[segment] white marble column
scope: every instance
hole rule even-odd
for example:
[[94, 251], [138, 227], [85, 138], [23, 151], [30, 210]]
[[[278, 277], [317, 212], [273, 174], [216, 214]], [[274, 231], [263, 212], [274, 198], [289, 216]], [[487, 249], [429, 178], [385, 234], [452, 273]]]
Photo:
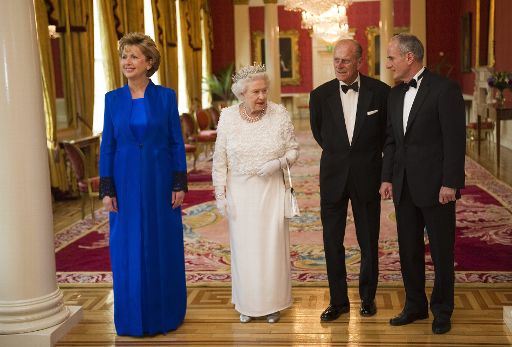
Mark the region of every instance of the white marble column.
[[250, 24], [249, 13], [249, 0], [233, 0], [234, 8], [234, 23], [235, 45], [235, 70], [238, 70], [240, 67], [252, 64], [251, 59], [251, 53], [250, 49], [251, 45]]
[[389, 41], [393, 35], [393, 30], [394, 26], [393, 19], [393, 0], [381, 0], [380, 3], [380, 79], [384, 82], [392, 86], [394, 83], [391, 72], [386, 68], [387, 54], [387, 48]]
[[50, 184], [43, 107], [40, 64], [36, 33], [33, 0], [9, 0], [1, 2], [3, 6], [0, 15], [0, 193], [0, 346], [44, 346], [29, 336], [30, 342], [24, 344], [23, 335], [14, 334], [44, 329], [64, 323], [70, 316], [70, 311], [63, 303], [63, 295], [56, 283]]
[[281, 102], [281, 89], [280, 66], [279, 33], [278, 19], [277, 0], [264, 0], [265, 41], [265, 61], [267, 72], [270, 78], [270, 94], [269, 99], [274, 102], [279, 103]]
[[423, 63], [426, 67], [427, 64], [427, 50], [426, 43], [427, 45], [426, 36], [426, 0], [415, 0], [410, 2], [410, 33], [416, 36], [423, 43], [425, 50]]

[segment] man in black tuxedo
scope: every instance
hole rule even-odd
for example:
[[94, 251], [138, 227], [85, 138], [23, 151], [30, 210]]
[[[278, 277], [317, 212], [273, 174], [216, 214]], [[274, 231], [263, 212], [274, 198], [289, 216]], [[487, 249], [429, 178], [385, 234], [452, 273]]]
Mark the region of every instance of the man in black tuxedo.
[[314, 89], [310, 95], [310, 119], [313, 136], [322, 149], [320, 168], [321, 217], [323, 226], [323, 237], [330, 293], [330, 304], [321, 315], [321, 321], [331, 321], [348, 312], [350, 307], [347, 291], [344, 239], [347, 215], [347, 206], [350, 198], [354, 218], [357, 238], [361, 251], [361, 259], [359, 283], [359, 292], [361, 300], [360, 315], [371, 316], [376, 313], [375, 297], [378, 279], [378, 243], [380, 223], [380, 200], [379, 191], [382, 162], [382, 150], [385, 138], [387, 96], [390, 88], [385, 83], [362, 75], [358, 71], [362, 63], [362, 48], [356, 40], [341, 40], [335, 46], [333, 52], [333, 61], [336, 78]]
[[463, 98], [459, 86], [454, 82], [425, 70], [422, 62], [424, 51], [423, 45], [414, 35], [400, 34], [393, 37], [388, 46], [387, 68], [393, 72], [394, 80], [403, 82], [391, 89], [388, 101], [388, 123], [380, 194], [385, 199], [393, 198], [396, 212], [401, 269], [406, 295], [405, 306], [400, 314], [389, 321], [392, 326], [403, 325], [428, 317], [428, 302], [425, 293], [425, 255], [424, 232], [425, 227], [428, 234], [430, 250], [435, 270], [435, 281], [430, 303], [430, 308], [434, 316], [432, 331], [437, 334], [443, 334], [451, 329], [450, 321], [454, 306], [454, 268], [455, 202], [460, 196], [459, 189], [464, 187], [465, 135], [465, 112]]

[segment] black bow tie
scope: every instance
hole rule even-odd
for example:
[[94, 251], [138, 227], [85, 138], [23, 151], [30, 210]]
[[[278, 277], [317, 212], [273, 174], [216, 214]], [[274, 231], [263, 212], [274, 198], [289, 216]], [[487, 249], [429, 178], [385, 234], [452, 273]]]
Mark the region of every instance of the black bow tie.
[[426, 69], [417, 77], [417, 81], [416, 79], [411, 79], [408, 83], [404, 83], [404, 87], [405, 91], [408, 91], [410, 87], [417, 88], [418, 84], [418, 80], [419, 82], [425, 73]]
[[406, 91], [410, 89], [408, 88], [417, 88], [417, 83], [416, 79], [412, 79], [407, 83], [405, 83], [404, 87]]
[[356, 92], [358, 92], [359, 88], [358, 86], [358, 82], [355, 82], [350, 85], [341, 85], [341, 90], [345, 93], [347, 93], [350, 88]]

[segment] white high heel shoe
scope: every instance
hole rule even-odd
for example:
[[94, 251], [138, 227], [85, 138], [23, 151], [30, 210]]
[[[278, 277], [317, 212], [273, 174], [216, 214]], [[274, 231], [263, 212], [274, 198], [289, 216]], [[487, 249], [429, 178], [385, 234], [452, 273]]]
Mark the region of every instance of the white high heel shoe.
[[252, 319], [252, 317], [242, 314], [240, 314], [240, 322], [243, 323], [247, 323], [251, 321]]
[[277, 323], [279, 321], [280, 317], [280, 312], [278, 311], [271, 314], [267, 315], [267, 322], [270, 323]]

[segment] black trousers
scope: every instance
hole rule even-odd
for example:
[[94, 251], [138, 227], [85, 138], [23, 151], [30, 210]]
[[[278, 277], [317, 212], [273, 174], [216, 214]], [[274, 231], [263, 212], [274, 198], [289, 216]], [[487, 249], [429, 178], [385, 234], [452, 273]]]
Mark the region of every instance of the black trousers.
[[407, 181], [404, 179], [402, 194], [399, 204], [395, 206], [398, 231], [399, 250], [402, 276], [406, 293], [405, 310], [409, 312], [423, 313], [428, 311], [428, 304], [425, 292], [425, 254], [424, 231], [426, 227], [431, 255], [434, 265], [435, 276], [433, 292], [431, 296], [430, 307], [434, 317], [443, 320], [450, 319], [454, 308], [454, 246], [456, 221], [455, 216], [455, 202], [426, 207], [420, 207], [415, 205], [411, 197]]
[[374, 201], [360, 201], [357, 196], [356, 190], [349, 178], [340, 201], [330, 202], [321, 201], [321, 218], [323, 226], [323, 238], [330, 294], [330, 305], [348, 305], [349, 301], [347, 291], [346, 270], [344, 240], [346, 224], [348, 202], [350, 198], [355, 224], [356, 234], [361, 253], [361, 258], [359, 282], [359, 293], [362, 301], [374, 301], [378, 280], [378, 243], [380, 224], [380, 200], [377, 193]]

